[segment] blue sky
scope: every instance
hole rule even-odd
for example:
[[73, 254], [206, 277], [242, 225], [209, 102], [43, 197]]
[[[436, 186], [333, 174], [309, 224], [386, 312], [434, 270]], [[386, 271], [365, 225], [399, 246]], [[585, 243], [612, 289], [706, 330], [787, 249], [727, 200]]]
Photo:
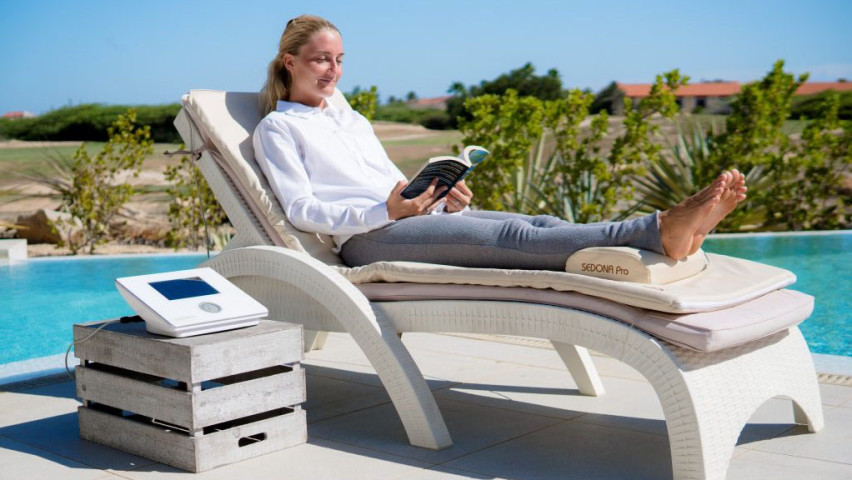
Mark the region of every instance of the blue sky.
[[852, 1], [717, 1], [713, 2], [528, 0], [522, 1], [337, 1], [311, 2], [281, 1], [94, 1], [0, 0], [0, 113], [22, 109], [37, 113], [71, 104], [95, 102], [111, 104], [155, 104], [176, 102], [188, 89], [205, 88], [238, 91], [257, 91], [264, 81], [266, 66], [275, 53], [285, 21], [304, 12], [324, 16], [337, 25], [343, 35], [346, 58], [340, 88], [347, 92], [355, 86], [377, 85], [382, 99], [413, 91], [422, 97], [443, 95], [455, 80], [471, 85], [531, 62], [540, 74], [556, 67], [566, 87], [600, 89], [612, 81], [651, 82], [656, 74], [676, 67], [696, 81], [720, 78], [744, 82], [760, 78], [777, 59], [785, 59], [788, 72], [810, 72], [812, 80], [833, 81], [841, 77], [852, 79]]

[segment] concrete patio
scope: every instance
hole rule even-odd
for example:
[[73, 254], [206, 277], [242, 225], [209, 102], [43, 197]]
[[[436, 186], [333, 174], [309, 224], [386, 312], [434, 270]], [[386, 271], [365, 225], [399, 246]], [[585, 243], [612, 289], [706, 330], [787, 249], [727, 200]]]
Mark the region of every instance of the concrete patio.
[[[309, 353], [304, 362], [307, 374], [309, 443], [195, 475], [79, 439], [74, 384], [67, 377], [55, 375], [0, 388], [0, 479], [268, 479], [405, 479], [662, 479], [671, 478], [669, 447], [661, 407], [650, 385], [634, 370], [611, 358], [594, 355], [608, 393], [598, 398], [580, 396], [556, 353], [543, 342], [523, 339], [481, 338], [427, 334], [406, 334], [403, 339], [434, 392], [455, 443], [450, 449], [431, 451], [409, 446], [399, 419], [365, 357], [346, 334], [331, 334], [324, 350]], [[852, 479], [852, 389], [847, 378], [824, 378], [820, 386], [827, 427], [817, 434], [808, 434], [805, 428], [794, 426], [791, 402], [779, 398], [768, 401], [754, 415], [741, 436], [728, 473], [728, 479]]]

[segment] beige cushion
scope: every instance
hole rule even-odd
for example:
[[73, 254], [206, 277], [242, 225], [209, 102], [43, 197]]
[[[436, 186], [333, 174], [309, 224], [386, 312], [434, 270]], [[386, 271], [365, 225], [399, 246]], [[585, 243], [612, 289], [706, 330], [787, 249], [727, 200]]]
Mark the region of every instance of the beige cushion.
[[670, 313], [684, 313], [716, 310], [743, 303], [775, 290], [783, 288], [795, 282], [795, 275], [783, 269], [743, 259], [708, 253], [709, 266], [700, 273], [684, 279], [663, 285], [647, 284], [612, 280], [564, 272], [547, 271], [469, 268], [410, 262], [380, 262], [360, 267], [333, 267], [355, 284], [381, 282], [437, 283], [497, 286], [514, 286], [577, 292], [608, 299], [628, 305]]
[[707, 265], [707, 258], [702, 250], [679, 261], [653, 252], [632, 247], [594, 247], [581, 250], [571, 255], [566, 262], [566, 272], [585, 275], [606, 279], [655, 284], [666, 284], [693, 276], [704, 270]]
[[[279, 203], [272, 193], [264, 175], [256, 163], [251, 137], [261, 119], [257, 93], [226, 92], [210, 90], [193, 90], [183, 98], [183, 105], [198, 128], [205, 136], [204, 140], [215, 148], [210, 152], [219, 165], [233, 181], [244, 197], [252, 201], [249, 206], [267, 233], [277, 245], [304, 252], [324, 262], [331, 264], [342, 264], [341, 259], [332, 251], [334, 244], [330, 236], [300, 231], [287, 220]], [[350, 108], [340, 92], [336, 91], [331, 103], [340, 108]]]
[[811, 296], [791, 290], [777, 290], [746, 303], [710, 312], [682, 314], [664, 313], [630, 306], [601, 298], [570, 292], [514, 287], [495, 287], [468, 285], [390, 283], [369, 283], [356, 286], [372, 301], [381, 302], [387, 301], [476, 300], [515, 301], [560, 306], [591, 312], [632, 325], [650, 334], [674, 344], [699, 351], [711, 352], [743, 344], [785, 329], [801, 322], [811, 314], [814, 300]]

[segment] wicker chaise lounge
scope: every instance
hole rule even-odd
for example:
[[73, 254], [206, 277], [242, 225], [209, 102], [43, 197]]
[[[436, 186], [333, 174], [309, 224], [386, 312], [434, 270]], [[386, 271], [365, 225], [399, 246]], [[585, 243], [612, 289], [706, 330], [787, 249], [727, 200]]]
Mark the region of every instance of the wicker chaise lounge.
[[[528, 272], [460, 268], [387, 262], [350, 270], [331, 252], [330, 238], [297, 231], [288, 223], [255, 162], [250, 136], [260, 119], [256, 94], [195, 90], [183, 98], [183, 108], [175, 122], [189, 149], [202, 153], [198, 164], [238, 233], [225, 250], [207, 263], [269, 308], [271, 318], [302, 323], [306, 329], [306, 348], [322, 346], [325, 331], [347, 331], [367, 356], [387, 390], [413, 445], [435, 449], [451, 446], [451, 437], [424, 378], [400, 339], [401, 332], [457, 332], [512, 335], [550, 339], [584, 395], [600, 395], [604, 391], [586, 348], [598, 351], [631, 365], [649, 380], [658, 395], [666, 418], [675, 479], [724, 478], [738, 435], [753, 412], [767, 400], [780, 394], [792, 399], [796, 421], [816, 432], [824, 425], [819, 393], [811, 355], [796, 325], [810, 315], [813, 298], [781, 287], [795, 280], [785, 271], [717, 256], [712, 258], [715, 273], [708, 273], [705, 281], [733, 283], [727, 293], [701, 294], [695, 281], [674, 282], [671, 287], [640, 286], [557, 272]], [[342, 108], [349, 108], [339, 94], [333, 100]]]

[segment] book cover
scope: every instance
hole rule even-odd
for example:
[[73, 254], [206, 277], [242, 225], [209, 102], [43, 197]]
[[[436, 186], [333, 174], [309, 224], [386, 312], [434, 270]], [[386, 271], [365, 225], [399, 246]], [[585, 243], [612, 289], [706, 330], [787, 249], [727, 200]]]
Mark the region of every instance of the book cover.
[[472, 145], [466, 147], [458, 157], [452, 156], [440, 156], [430, 158], [413, 177], [401, 194], [404, 198], [410, 199], [419, 196], [427, 189], [434, 178], [438, 178], [438, 183], [436, 187], [447, 186], [447, 190], [438, 198], [447, 195], [454, 185], [471, 173], [491, 152], [479, 146]]

